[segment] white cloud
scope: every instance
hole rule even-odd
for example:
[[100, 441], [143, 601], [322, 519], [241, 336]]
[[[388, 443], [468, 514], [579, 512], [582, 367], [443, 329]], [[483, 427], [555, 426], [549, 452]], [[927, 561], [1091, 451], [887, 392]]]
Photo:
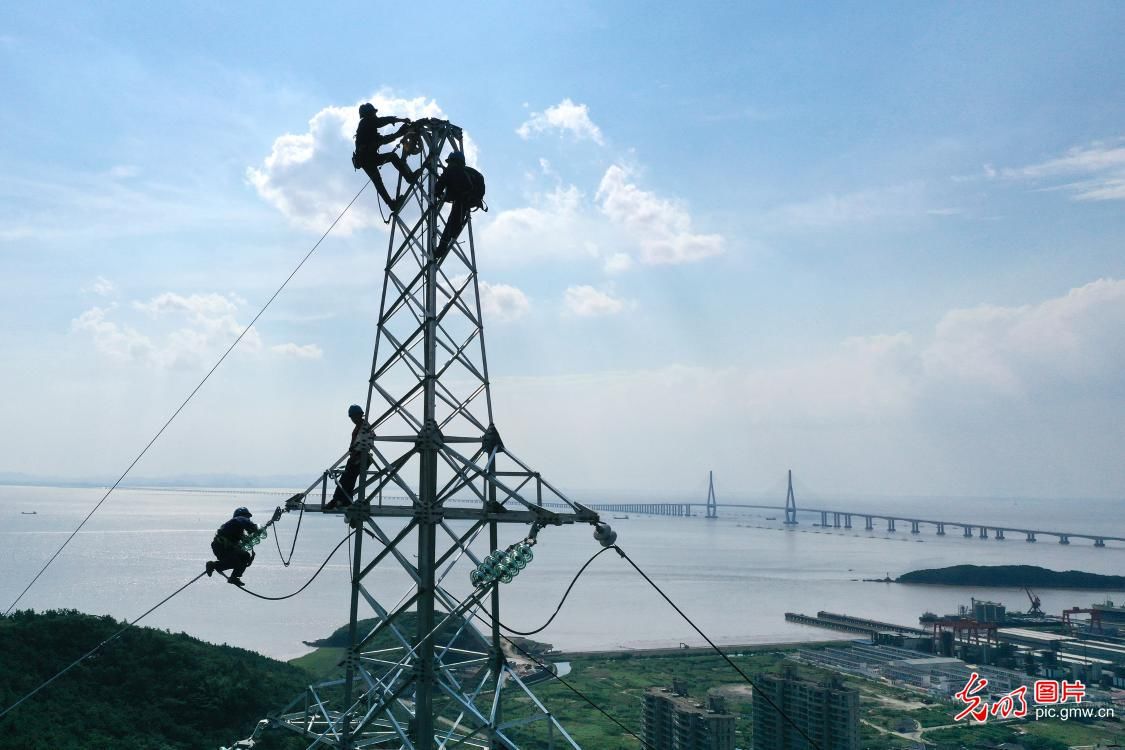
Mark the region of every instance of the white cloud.
[[[1071, 148], [1064, 155], [1024, 167], [1003, 169], [998, 174], [1005, 178], [1042, 182], [1060, 178], [1068, 180], [1048, 187], [1045, 189], [1066, 191], [1072, 194], [1074, 200], [1085, 201], [1125, 200], [1125, 145], [1095, 142], [1088, 145]], [[996, 176], [996, 170], [992, 170], [990, 176]]]
[[279, 355], [291, 357], [299, 359], [321, 359], [323, 355], [322, 349], [315, 344], [298, 345], [292, 342], [270, 346], [271, 351]]
[[97, 350], [113, 359], [121, 361], [148, 360], [152, 355], [154, 349], [151, 340], [131, 327], [119, 325], [106, 319], [107, 309], [95, 306], [85, 311], [77, 318], [72, 321], [72, 330], [90, 334]]
[[516, 287], [505, 284], [492, 284], [478, 279], [481, 307], [486, 322], [491, 319], [507, 322], [517, 320], [526, 314], [530, 309], [530, 301], [524, 292]]
[[606, 273], [614, 274], [623, 272], [629, 270], [633, 265], [633, 260], [627, 253], [616, 253], [604, 259], [603, 268]]
[[639, 246], [641, 262], [649, 264], [674, 264], [698, 261], [724, 252], [722, 235], [692, 233], [692, 217], [680, 204], [639, 188], [630, 181], [631, 171], [620, 165], [612, 165], [606, 171], [600, 183], [596, 196], [602, 212], [614, 223], [624, 228]]
[[534, 112], [529, 119], [517, 128], [516, 133], [525, 140], [539, 134], [556, 132], [561, 135], [568, 134], [578, 140], [589, 139], [600, 145], [604, 145], [604, 139], [600, 128], [590, 119], [587, 105], [574, 103], [570, 98], [565, 98], [559, 104], [549, 107], [542, 112]]
[[[357, 104], [325, 107], [313, 116], [305, 133], [280, 135], [274, 142], [271, 152], [260, 166], [247, 168], [247, 179], [261, 197], [276, 208], [293, 223], [306, 229], [323, 231], [347, 204], [367, 178], [362, 172], [354, 173], [349, 161], [354, 145], [354, 134], [359, 120]], [[430, 118], [449, 119], [436, 101], [422, 97], [408, 99], [396, 97], [388, 92], [382, 90], [369, 99], [383, 116], [391, 115], [415, 119]], [[369, 188], [369, 199], [361, 201], [349, 211], [337, 226], [335, 230], [346, 234], [361, 228], [382, 226], [374, 190]], [[471, 163], [477, 162], [477, 148], [466, 135], [464, 140], [467, 160]], [[384, 183], [393, 192], [398, 173], [391, 168], [384, 172]]]
[[171, 292], [166, 292], [154, 297], [147, 302], [133, 301], [133, 307], [153, 317], [169, 314], [182, 313], [205, 318], [232, 314], [238, 309], [238, 301], [216, 293], [202, 295], [196, 294], [185, 296]]
[[115, 291], [115, 286], [111, 280], [99, 275], [94, 281], [86, 290], [103, 297], [108, 297], [113, 295]]
[[[235, 316], [237, 309], [246, 302], [233, 295], [211, 294], [183, 295], [167, 291], [145, 302], [133, 301], [131, 309], [145, 314], [154, 330], [142, 333], [134, 325], [109, 319], [109, 314], [116, 306], [108, 308], [92, 307], [72, 321], [72, 331], [90, 334], [97, 350], [115, 361], [134, 362], [158, 368], [193, 368], [211, 364], [245, 329]], [[239, 346], [243, 351], [256, 352], [264, 347], [258, 331], [252, 328], [244, 334]]]
[[1125, 327], [1125, 280], [1100, 279], [1069, 291], [1066, 295], [1031, 305], [1012, 307], [986, 305], [949, 311], [937, 325], [933, 343], [922, 353], [922, 360], [929, 375], [962, 384], [987, 387], [1011, 394], [1022, 394], [1050, 384], [1098, 381], [1118, 376], [1125, 364], [1125, 344], [1120, 333]]
[[585, 211], [584, 194], [574, 185], [561, 185], [550, 191], [532, 196], [531, 205], [499, 212], [491, 222], [485, 225], [481, 233], [482, 243], [480, 252], [487, 258], [515, 264], [537, 262], [548, 258], [561, 259], [592, 258], [599, 256], [598, 244], [593, 239], [599, 231]]
[[569, 286], [566, 291], [564, 300], [567, 311], [572, 314], [582, 317], [593, 317], [616, 314], [624, 310], [626, 306], [626, 302], [607, 293], [600, 291], [589, 285]]
[[898, 217], [928, 215], [944, 216], [960, 213], [958, 209], [940, 207], [934, 208], [926, 206], [924, 187], [921, 183], [914, 182], [905, 184], [864, 190], [841, 194], [830, 193], [810, 200], [792, 203], [772, 210], [766, 217], [767, 222], [790, 227], [821, 229], [850, 224], [858, 224]]
[[[950, 310], [930, 331], [851, 337], [830, 349], [784, 365], [711, 367], [673, 364], [660, 368], [494, 381], [499, 422], [510, 425], [506, 438], [527, 458], [549, 457], [554, 474], [620, 486], [648, 486], [655, 470], [666, 485], [695, 485], [710, 466], [720, 467], [726, 485], [756, 488], [789, 465], [830, 492], [997, 494], [1074, 497], [1085, 493], [1120, 496], [1125, 470], [1118, 453], [1125, 433], [1120, 417], [1125, 378], [1125, 281], [1099, 280], [1035, 304]], [[613, 448], [652, 434], [677, 435], [672, 444], [645, 441], [645, 451], [621, 453]], [[574, 434], [584, 436], [580, 451], [573, 447]], [[703, 453], [682, 446], [708, 445]]]

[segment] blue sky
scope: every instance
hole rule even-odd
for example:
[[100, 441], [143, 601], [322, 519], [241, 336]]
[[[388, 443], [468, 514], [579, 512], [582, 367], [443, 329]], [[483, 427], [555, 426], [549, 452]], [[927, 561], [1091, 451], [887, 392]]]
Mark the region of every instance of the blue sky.
[[[0, 301], [5, 430], [0, 442], [0, 471], [67, 477], [114, 475], [130, 460], [363, 182], [347, 163], [356, 103], [372, 98], [407, 115], [438, 111], [466, 128], [488, 183], [489, 214], [474, 217], [498, 416], [509, 443], [564, 488], [704, 493], [709, 468], [730, 495], [773, 490], [789, 468], [818, 493], [1116, 496], [1125, 495], [1124, 429], [1125, 219], [1125, 8], [1118, 4], [682, 4], [495, 3], [436, 7], [432, 30], [418, 11], [391, 5], [48, 3], [0, 11], [0, 59], [6, 91], [0, 110]], [[346, 404], [363, 398], [386, 236], [369, 192], [140, 467], [140, 475], [316, 473], [344, 449]]]

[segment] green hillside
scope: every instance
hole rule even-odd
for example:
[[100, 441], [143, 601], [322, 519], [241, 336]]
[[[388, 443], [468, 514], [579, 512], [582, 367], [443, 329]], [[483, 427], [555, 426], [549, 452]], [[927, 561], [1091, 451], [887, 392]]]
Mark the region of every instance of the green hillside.
[[[0, 720], [0, 750], [97, 750], [128, 747], [132, 750], [187, 750], [216, 749], [249, 735], [258, 720], [286, 703], [302, 690], [308, 677], [304, 670], [240, 648], [209, 644], [189, 636], [146, 628], [133, 628]], [[0, 711], [119, 629], [123, 624], [109, 617], [96, 617], [72, 611], [20, 612], [0, 618]]]

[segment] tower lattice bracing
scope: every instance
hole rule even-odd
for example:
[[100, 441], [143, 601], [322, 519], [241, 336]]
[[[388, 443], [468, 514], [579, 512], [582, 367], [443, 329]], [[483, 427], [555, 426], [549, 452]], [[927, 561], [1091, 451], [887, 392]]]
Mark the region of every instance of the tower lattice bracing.
[[797, 511], [792, 481], [792, 471], [788, 470], [788, 485], [785, 512], [785, 525], [797, 525]]
[[715, 492], [713, 478], [713, 471], [709, 471], [709, 485], [706, 506], [706, 518], [713, 519], [718, 518], [717, 499]]
[[[375, 435], [345, 520], [353, 529], [348, 636], [343, 675], [312, 685], [270, 721], [304, 736], [312, 747], [435, 750], [439, 748], [526, 749], [517, 736], [535, 737], [533, 747], [572, 748], [579, 746], [526, 685], [531, 665], [504, 651], [499, 625], [502, 583], [469, 579], [491, 553], [506, 549], [501, 539], [534, 541], [540, 529], [551, 525], [598, 522], [597, 514], [565, 497], [507, 449], [494, 423], [472, 221], [440, 263], [434, 257], [445, 221], [434, 190], [444, 154], [463, 149], [461, 129], [443, 120], [416, 121], [417, 140], [423, 175], [408, 191], [405, 206], [392, 216], [366, 410]], [[321, 511], [343, 468], [346, 455], [329, 468], [306, 497], [305, 511]], [[402, 581], [400, 599], [386, 593], [390, 581]], [[514, 537], [501, 531], [513, 523], [519, 531]]]

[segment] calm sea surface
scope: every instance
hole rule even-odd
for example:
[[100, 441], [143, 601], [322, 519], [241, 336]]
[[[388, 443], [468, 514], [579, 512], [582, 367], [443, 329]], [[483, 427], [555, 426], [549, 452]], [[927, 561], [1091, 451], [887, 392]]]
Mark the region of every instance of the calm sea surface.
[[[619, 534], [618, 543], [719, 643], [785, 642], [840, 637], [832, 632], [785, 623], [783, 613], [825, 610], [912, 625], [923, 611], [952, 612], [972, 596], [1000, 601], [1014, 609], [1027, 610], [1027, 595], [1020, 589], [978, 589], [866, 583], [858, 580], [953, 564], [1033, 564], [1055, 569], [1121, 574], [1125, 568], [1125, 547], [1096, 548], [1082, 539], [1064, 547], [1047, 538], [1031, 545], [1016, 537], [1004, 541], [961, 538], [956, 528], [945, 538], [923, 533], [819, 529], [808, 515], [796, 531], [782, 529], [779, 512], [749, 512], [716, 520], [639, 517], [610, 521]], [[112, 496], [19, 604], [20, 608], [69, 608], [131, 620], [198, 573], [210, 557], [209, 544], [214, 531], [236, 505], [248, 505], [262, 522], [285, 495], [122, 490]], [[308, 651], [301, 641], [325, 636], [347, 620], [349, 577], [345, 545], [305, 593], [283, 602], [267, 602], [245, 595], [216, 576], [196, 583], [145, 620], [146, 624], [287, 659]], [[688, 626], [612, 551], [592, 563], [554, 624], [539, 637], [565, 649], [596, 650], [702, 644]], [[0, 486], [0, 608], [5, 609], [102, 495], [103, 490]], [[951, 521], [963, 520], [1125, 536], [1125, 503], [1118, 501], [1051, 501], [883, 500], [849, 504], [875, 513], [881, 510]], [[537, 627], [550, 615], [577, 568], [598, 548], [587, 526], [544, 529], [532, 565], [503, 590], [505, 623], [521, 631]], [[306, 515], [291, 567], [282, 566], [272, 538], [258, 547], [258, 559], [244, 577], [251, 589], [267, 595], [286, 595], [304, 584], [346, 532], [342, 517]], [[404, 575], [389, 567], [369, 580], [374, 595], [389, 606], [410, 588]], [[1038, 590], [1047, 612], [1106, 599], [1101, 592]], [[458, 597], [468, 593], [468, 560], [461, 560], [445, 582]], [[295, 526], [296, 514], [289, 514], [277, 526], [286, 553]], [[1125, 592], [1109, 592], [1111, 598], [1125, 601]], [[521, 527], [502, 542], [514, 541]]]

